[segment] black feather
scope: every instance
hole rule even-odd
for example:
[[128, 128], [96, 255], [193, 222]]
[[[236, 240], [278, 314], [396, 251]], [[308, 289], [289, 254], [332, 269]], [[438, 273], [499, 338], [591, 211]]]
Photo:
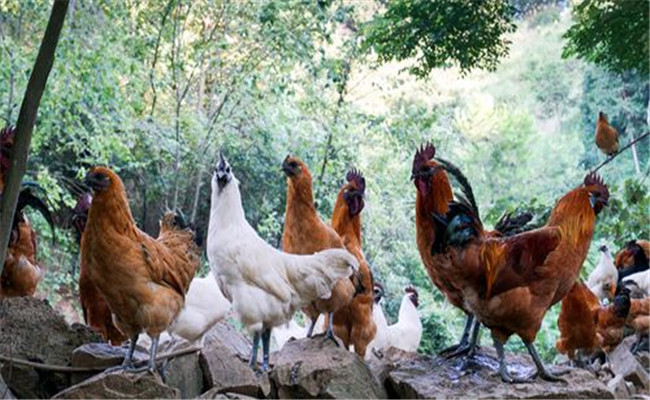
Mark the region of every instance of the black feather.
[[52, 231], [53, 243], [55, 242], [55, 229], [53, 219], [48, 206], [45, 201], [38, 197], [33, 193], [33, 189], [43, 190], [41, 187], [34, 183], [24, 183], [23, 188], [19, 194], [17, 205], [12, 226], [12, 230], [17, 233], [16, 239], [20, 239], [18, 225], [20, 222], [24, 222], [24, 215], [23, 211], [26, 206], [29, 206], [41, 213], [48, 223]]
[[464, 202], [469, 205], [475, 217], [480, 221], [480, 214], [471, 185], [468, 179], [460, 170], [457, 166], [446, 160], [436, 157], [435, 159], [449, 174], [453, 176], [460, 186], [464, 199], [458, 196], [461, 202]]
[[505, 212], [500, 218], [497, 222], [494, 229], [500, 233], [505, 236], [511, 236], [529, 230], [529, 226], [528, 228], [527, 225], [533, 218], [533, 214], [529, 212], [522, 212], [514, 216], [513, 217], [514, 212]]

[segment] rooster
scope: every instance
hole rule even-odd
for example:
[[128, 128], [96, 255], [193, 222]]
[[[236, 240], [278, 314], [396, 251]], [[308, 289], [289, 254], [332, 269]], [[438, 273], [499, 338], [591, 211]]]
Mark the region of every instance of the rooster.
[[131, 340], [128, 353], [119, 369], [133, 370], [132, 358], [139, 334], [145, 331], [152, 339], [148, 370], [155, 370], [155, 360], [160, 334], [169, 327], [182, 309], [190, 282], [200, 263], [199, 249], [194, 240], [194, 233], [187, 228], [181, 213], [167, 212], [161, 220], [159, 236], [155, 239], [138, 229], [132, 216], [123, 183], [117, 174], [105, 167], [93, 167], [86, 176], [84, 183], [93, 190], [93, 197], [81, 245], [82, 261], [90, 278], [107, 302], [112, 312], [114, 322], [118, 329]]
[[250, 361], [251, 368], [256, 365], [258, 348], [261, 339], [263, 351], [262, 371], [268, 370], [271, 332], [273, 328], [290, 321], [295, 311], [317, 300], [330, 298], [337, 282], [341, 279], [349, 280], [352, 271], [358, 269], [356, 258], [343, 249], [331, 249], [308, 255], [291, 255], [278, 250], [267, 244], [247, 222], [241, 200], [239, 184], [226, 160], [220, 155], [212, 180], [212, 192], [207, 251], [211, 269], [218, 278], [225, 295], [229, 299], [242, 324], [253, 334], [253, 346]]
[[[107, 302], [91, 280], [85, 263], [81, 260], [79, 283], [79, 294], [82, 311], [85, 323], [92, 328], [100, 333], [107, 342], [115, 346], [121, 345], [126, 339], [126, 338], [113, 323], [112, 314]], [[78, 243], [81, 244], [81, 240], [85, 229], [92, 200], [92, 195], [87, 192], [82, 195], [77, 202], [73, 210], [72, 217], [72, 224], [75, 230]]]
[[556, 344], [556, 348], [560, 353], [565, 354], [578, 365], [582, 367], [586, 366], [583, 359], [579, 357], [580, 353], [576, 356], [576, 351], [589, 355], [602, 346], [602, 339], [596, 334], [596, 315], [600, 307], [600, 303], [598, 299], [583, 282], [577, 281], [569, 292], [562, 300], [561, 305], [561, 310], [558, 319], [558, 325], [561, 335]]
[[602, 245], [599, 249], [602, 253], [599, 263], [596, 267], [590, 274], [587, 281], [587, 285], [590, 291], [601, 301], [605, 299], [612, 300], [616, 292], [618, 277], [618, 272], [612, 260], [612, 254], [607, 245]]
[[[291, 254], [309, 255], [326, 249], [337, 248], [345, 248], [344, 243], [334, 229], [321, 220], [316, 211], [314, 204], [312, 190], [312, 177], [306, 164], [295, 157], [287, 156], [282, 164], [282, 168], [287, 178], [287, 199], [284, 230], [282, 243], [284, 251]], [[347, 306], [352, 300], [355, 294], [362, 291], [362, 285], [358, 274], [353, 274], [352, 278], [341, 278], [332, 290], [332, 296], [327, 299], [320, 298], [304, 309], [305, 313], [312, 319], [307, 336], [311, 337], [320, 314], [327, 314], [327, 325], [326, 336], [338, 344], [334, 336], [332, 315], [337, 311]]]
[[595, 138], [595, 142], [598, 148], [605, 154], [610, 157], [619, 151], [619, 132], [609, 124], [607, 116], [602, 112], [599, 112], [596, 127]]
[[352, 344], [356, 353], [361, 357], [365, 357], [367, 345], [373, 340], [376, 333], [376, 326], [372, 318], [373, 312], [373, 277], [361, 249], [361, 212], [364, 206], [365, 179], [359, 171], [352, 169], [347, 173], [346, 178], [347, 183], [340, 190], [334, 207], [332, 219], [332, 226], [342, 239], [346, 249], [356, 257], [359, 263], [359, 268], [362, 279], [363, 291], [355, 296], [351, 302], [346, 306], [334, 313], [333, 327], [335, 335], [341, 339], [348, 349]]
[[[450, 169], [452, 164], [440, 159], [433, 160], [437, 150], [433, 144], [428, 143], [417, 150], [413, 160], [411, 177], [416, 188], [416, 234], [419, 253], [428, 275], [432, 282], [446, 297], [451, 304], [460, 309], [467, 315], [467, 320], [460, 343], [440, 352], [448, 358], [464, 354], [472, 355], [476, 346], [480, 324], [476, 322], [474, 317], [464, 301], [462, 288], [455, 284], [453, 280], [453, 268], [446, 257], [441, 257], [431, 252], [431, 246], [436, 240], [435, 225], [431, 215], [445, 215], [449, 210], [449, 203], [453, 198], [452, 188], [449, 177], [443, 166]], [[532, 214], [524, 213], [516, 216], [506, 213], [500, 219], [495, 226], [495, 230], [483, 232], [487, 237], [498, 237], [507, 236], [521, 232], [526, 224], [532, 219]], [[466, 178], [457, 174], [456, 179], [462, 179], [468, 184]]]
[[398, 322], [388, 327], [388, 347], [394, 347], [409, 352], [416, 352], [419, 346], [423, 330], [422, 323], [418, 314], [417, 309], [419, 305], [419, 298], [417, 290], [414, 287], [410, 286], [404, 289], [406, 293], [403, 298], [400, 307], [398, 317]]
[[547, 310], [562, 299], [573, 286], [586, 257], [594, 231], [596, 217], [608, 202], [609, 192], [599, 175], [587, 174], [582, 184], [562, 197], [557, 203], [544, 227], [505, 238], [491, 237], [484, 233], [470, 185], [463, 185], [464, 198], [459, 202], [452, 202], [448, 214], [433, 216], [437, 234], [431, 252], [447, 259], [454, 272], [454, 283], [463, 290], [465, 304], [491, 332], [499, 360], [502, 380], [509, 383], [522, 381], [511, 376], [505, 364], [504, 344], [513, 333], [521, 337], [536, 365], [538, 375], [545, 380], [562, 380], [546, 370], [537, 353], [533, 344]]

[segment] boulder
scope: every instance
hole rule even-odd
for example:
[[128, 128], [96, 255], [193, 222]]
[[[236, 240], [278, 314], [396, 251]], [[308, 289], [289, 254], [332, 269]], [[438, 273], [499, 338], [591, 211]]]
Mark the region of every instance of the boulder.
[[270, 383], [266, 374], [259, 376], [248, 366], [247, 360], [242, 360], [238, 355], [234, 354], [235, 350], [215, 343], [208, 347], [203, 349], [200, 354], [199, 360], [203, 373], [203, 378], [206, 384], [214, 394], [231, 392], [252, 397], [266, 397], [270, 394], [271, 388]]
[[387, 398], [387, 394], [384, 389], [377, 381], [364, 361], [355, 354], [335, 345], [331, 341], [320, 338], [298, 340], [286, 343], [282, 350], [273, 357], [274, 366], [270, 376], [277, 390], [278, 398]]
[[225, 321], [221, 321], [214, 326], [207, 332], [205, 334], [203, 340], [203, 347], [208, 348], [218, 346], [230, 349], [233, 354], [242, 359], [247, 360], [250, 355], [252, 343], [249, 339], [231, 324]]
[[[29, 297], [0, 299], [0, 354], [26, 360], [69, 367], [73, 350], [83, 344], [103, 341], [101, 336], [84, 325], [78, 324], [68, 325], [63, 317], [54, 311], [47, 301]], [[14, 394], [20, 398], [49, 398], [69, 385], [69, 377], [64, 374], [4, 363], [0, 371], [6, 383]]]
[[182, 398], [195, 398], [202, 394], [206, 388], [203, 372], [199, 361], [200, 357], [198, 352], [194, 352], [170, 359], [165, 367], [166, 384], [179, 390]]
[[53, 398], [58, 399], [89, 399], [93, 398], [114, 399], [143, 399], [152, 398], [175, 399], [181, 398], [180, 391], [164, 384], [158, 375], [149, 372], [137, 373], [136, 374], [122, 371], [107, 374], [103, 373], [71, 387], [55, 395]]
[[[513, 398], [517, 399], [540, 398], [614, 398], [614, 393], [588, 371], [574, 368], [570, 373], [562, 376], [568, 383], [549, 382], [538, 379], [531, 383], [523, 384], [506, 384], [502, 382], [498, 370], [498, 363], [494, 349], [483, 347], [465, 369], [461, 368], [463, 363], [462, 357], [450, 360], [420, 355], [415, 358], [398, 362], [388, 378], [388, 390], [391, 397], [408, 398]], [[529, 356], [521, 354], [513, 355], [508, 354], [506, 358], [511, 373], [522, 377], [536, 370]]]
[[15, 397], [12, 393], [8, 386], [5, 383], [2, 377], [2, 375], [0, 375], [0, 399], [5, 400], [11, 400], [15, 399]]
[[199, 399], [240, 399], [244, 400], [249, 399], [256, 399], [256, 397], [252, 397], [236, 393], [227, 392], [223, 393], [219, 392], [216, 388], [213, 388], [208, 391], [200, 396]]
[[[89, 343], [81, 346], [75, 349], [72, 354], [71, 364], [73, 367], [90, 368], [96, 368], [98, 371], [81, 374], [72, 374], [72, 384], [76, 384], [93, 376], [102, 372], [102, 370], [113, 366], [121, 365], [128, 351], [128, 345], [120, 347], [113, 346], [107, 343]], [[133, 359], [136, 361], [148, 360], [148, 354], [135, 350]]]
[[631, 393], [629, 391], [625, 381], [623, 377], [619, 375], [611, 379], [607, 384], [608, 389], [614, 394], [615, 399], [627, 399], [631, 397]]

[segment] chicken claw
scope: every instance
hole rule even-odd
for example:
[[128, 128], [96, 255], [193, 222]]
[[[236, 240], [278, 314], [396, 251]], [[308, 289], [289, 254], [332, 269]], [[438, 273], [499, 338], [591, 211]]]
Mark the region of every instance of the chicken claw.
[[548, 371], [543, 364], [537, 353], [535, 348], [532, 343], [528, 343], [524, 342], [537, 368], [537, 372], [533, 376], [537, 376], [544, 380], [554, 382], [563, 382], [568, 385], [568, 382], [564, 379], [559, 377], [558, 375], [562, 375], [570, 372], [572, 369], [566, 369], [561, 371], [554, 374]]
[[122, 364], [117, 366], [111, 367], [103, 371], [106, 373], [110, 373], [124, 370], [128, 371], [132, 371], [135, 369], [133, 364], [133, 360], [132, 360], [136, 345], [139, 334], [135, 334], [131, 339], [128, 351], [126, 355]]
[[437, 354], [448, 359], [464, 353], [463, 349], [468, 346], [468, 342], [470, 330], [474, 320], [474, 315], [468, 315], [467, 319], [460, 342], [456, 344], [444, 349]]

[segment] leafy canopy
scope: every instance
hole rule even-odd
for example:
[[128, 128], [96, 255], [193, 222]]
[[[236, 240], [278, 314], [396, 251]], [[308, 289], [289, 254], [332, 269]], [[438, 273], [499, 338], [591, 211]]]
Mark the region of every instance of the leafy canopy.
[[649, 72], [649, 2], [641, 0], [629, 0], [625, 1], [611, 0], [584, 0], [573, 8], [573, 15], [574, 23], [563, 37], [568, 40], [563, 53], [563, 57], [577, 56], [618, 73], [634, 70], [646, 76]]
[[416, 62], [410, 71], [419, 77], [425, 77], [435, 68], [457, 65], [464, 74], [475, 69], [494, 70], [498, 64], [499, 59], [508, 54], [509, 41], [503, 36], [515, 30], [513, 19], [515, 10], [509, 3], [501, 0], [488, 0], [484, 1], [464, 0], [443, 1], [439, 0], [396, 0], [388, 3], [385, 13], [377, 16], [365, 25], [365, 50], [373, 49], [377, 54], [380, 62], [399, 61], [416, 57]]

